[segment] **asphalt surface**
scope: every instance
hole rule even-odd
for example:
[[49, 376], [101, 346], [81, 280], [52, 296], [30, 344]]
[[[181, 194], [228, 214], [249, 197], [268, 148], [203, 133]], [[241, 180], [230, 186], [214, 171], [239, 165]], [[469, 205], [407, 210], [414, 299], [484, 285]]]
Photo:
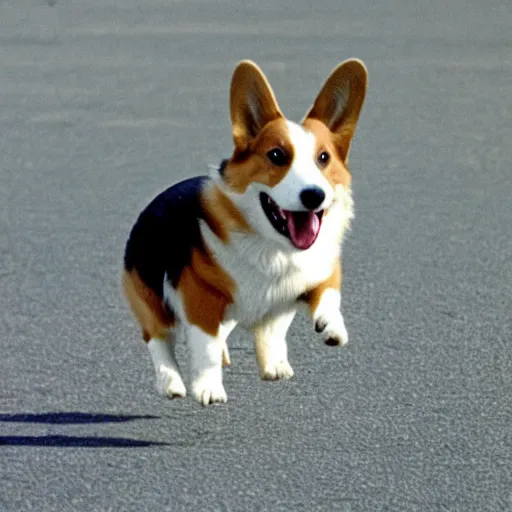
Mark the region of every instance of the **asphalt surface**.
[[[0, 511], [6, 511], [383, 511], [512, 511], [512, 39], [512, 10], [507, 2], [392, 0], [388, 2], [263, 0], [250, 6], [237, 1], [91, 0], [3, 0], [0, 4]], [[233, 66], [244, 57], [257, 61], [268, 75], [285, 114], [298, 121], [335, 63], [353, 56], [364, 59], [370, 72], [369, 93], [351, 154], [356, 210], [355, 225], [344, 246], [343, 308], [351, 342], [343, 349], [324, 347], [305, 316], [296, 320], [289, 335], [290, 357], [296, 376], [291, 382], [259, 382], [251, 340], [245, 332], [236, 330], [230, 342], [233, 366], [224, 373], [229, 403], [204, 409], [190, 398], [172, 402], [155, 395], [150, 358], [120, 293], [119, 280], [124, 242], [136, 215], [156, 193], [181, 178], [202, 173], [228, 155], [232, 147], [228, 111], [228, 87]]]

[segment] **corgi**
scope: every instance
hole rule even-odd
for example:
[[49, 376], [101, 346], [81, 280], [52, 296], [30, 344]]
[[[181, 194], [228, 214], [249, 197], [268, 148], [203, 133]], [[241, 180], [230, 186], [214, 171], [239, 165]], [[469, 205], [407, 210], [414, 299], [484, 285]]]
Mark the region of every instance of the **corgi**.
[[291, 122], [282, 114], [270, 85], [260, 68], [251, 61], [240, 61], [233, 73], [230, 91], [230, 110], [234, 151], [211, 175], [191, 178], [174, 185], [160, 194], [143, 210], [130, 233], [124, 255], [123, 288], [129, 305], [139, 323], [155, 369], [157, 391], [168, 397], [184, 397], [187, 392], [174, 353], [175, 341], [182, 336], [187, 340], [190, 359], [190, 391], [202, 405], [226, 402], [227, 396], [223, 385], [222, 368], [230, 363], [226, 338], [237, 324], [252, 332], [260, 378], [266, 380], [289, 379], [295, 374], [288, 360], [286, 334], [298, 309], [303, 306], [309, 311], [315, 329], [328, 345], [346, 344], [348, 337], [341, 311], [341, 241], [354, 215], [350, 175], [347, 163], [351, 143], [366, 93], [367, 71], [362, 61], [351, 59], [340, 63], [331, 73], [301, 123]]

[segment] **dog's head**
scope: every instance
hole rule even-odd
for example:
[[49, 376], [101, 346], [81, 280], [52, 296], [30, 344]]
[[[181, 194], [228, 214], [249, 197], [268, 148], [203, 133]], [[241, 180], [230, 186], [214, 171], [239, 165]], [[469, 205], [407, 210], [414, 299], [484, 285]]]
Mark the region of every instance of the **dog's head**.
[[288, 121], [281, 112], [269, 83], [257, 65], [250, 61], [240, 61], [234, 72], [231, 83], [230, 104], [233, 136], [235, 147], [233, 155], [221, 168], [222, 179], [230, 192], [237, 197], [236, 203], [247, 217], [250, 224], [263, 236], [276, 240], [287, 247], [305, 250], [312, 246], [319, 235], [324, 218], [342, 194], [350, 189], [351, 176], [346, 166], [351, 142], [366, 93], [367, 70], [360, 60], [348, 60], [337, 66], [331, 73], [301, 124]]

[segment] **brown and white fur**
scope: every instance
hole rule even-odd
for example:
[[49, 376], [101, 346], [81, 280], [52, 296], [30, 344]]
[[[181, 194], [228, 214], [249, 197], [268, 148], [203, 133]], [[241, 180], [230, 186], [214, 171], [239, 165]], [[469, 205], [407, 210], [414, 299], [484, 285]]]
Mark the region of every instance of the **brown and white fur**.
[[308, 113], [300, 124], [289, 121], [281, 113], [272, 90], [262, 71], [251, 61], [241, 61], [232, 76], [230, 103], [234, 151], [213, 176], [193, 179], [173, 186], [154, 200], [142, 214], [133, 229], [126, 250], [123, 283], [128, 302], [141, 326], [155, 368], [159, 392], [170, 397], [185, 396], [186, 390], [174, 354], [174, 343], [181, 333], [188, 341], [192, 394], [204, 405], [228, 400], [222, 381], [222, 366], [229, 363], [227, 337], [237, 323], [253, 332], [259, 374], [263, 380], [288, 379], [294, 375], [287, 356], [286, 334], [298, 308], [303, 304], [308, 307], [314, 327], [329, 345], [346, 344], [348, 337], [341, 311], [341, 275], [340, 244], [353, 216], [350, 172], [346, 169], [349, 150], [366, 92], [367, 72], [362, 61], [353, 59], [341, 63], [332, 71]]

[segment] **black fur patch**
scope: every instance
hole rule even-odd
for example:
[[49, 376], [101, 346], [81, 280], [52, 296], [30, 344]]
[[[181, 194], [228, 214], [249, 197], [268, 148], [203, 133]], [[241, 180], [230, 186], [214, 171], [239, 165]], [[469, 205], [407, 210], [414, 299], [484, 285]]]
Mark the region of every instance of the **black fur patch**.
[[163, 297], [163, 281], [166, 272], [172, 285], [176, 287], [183, 268], [189, 263], [193, 248], [202, 248], [203, 244], [199, 226], [199, 219], [204, 218], [204, 213], [200, 203], [200, 193], [204, 184], [211, 179], [205, 176], [200, 176], [183, 181], [172, 186], [160, 194], [144, 209], [133, 227], [126, 245], [124, 261], [125, 268], [128, 272], [135, 268], [143, 282], [151, 288], [159, 297]]

